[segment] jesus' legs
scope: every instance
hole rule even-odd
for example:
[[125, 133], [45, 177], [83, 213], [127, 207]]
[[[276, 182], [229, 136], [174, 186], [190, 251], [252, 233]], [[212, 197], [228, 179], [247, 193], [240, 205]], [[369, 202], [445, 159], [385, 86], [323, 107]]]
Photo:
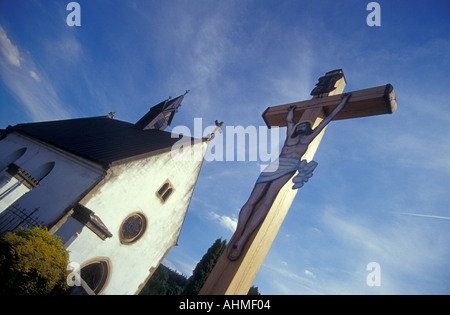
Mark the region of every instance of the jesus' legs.
[[249, 219], [253, 212], [255, 206], [260, 200], [264, 195], [268, 188], [271, 182], [266, 182], [264, 183], [260, 183], [256, 184], [248, 200], [241, 209], [239, 214], [239, 218], [236, 230], [229, 242], [230, 246], [228, 246], [228, 254], [229, 254], [233, 244], [240, 238], [244, 230]]
[[[261, 203], [257, 209], [253, 209], [250, 213], [247, 209], [244, 222], [243, 219], [240, 227], [238, 222], [238, 227], [229, 244], [227, 252], [227, 255], [230, 260], [235, 260], [239, 257], [243, 247], [251, 235], [258, 226], [265, 218], [278, 194], [279, 190], [291, 179], [295, 172], [291, 172], [271, 182], [265, 184], [270, 184], [267, 189], [264, 196], [262, 198]], [[254, 215], [249, 220], [250, 214]], [[240, 214], [239, 222], [241, 222], [241, 216]], [[245, 205], [241, 211], [243, 212]]]

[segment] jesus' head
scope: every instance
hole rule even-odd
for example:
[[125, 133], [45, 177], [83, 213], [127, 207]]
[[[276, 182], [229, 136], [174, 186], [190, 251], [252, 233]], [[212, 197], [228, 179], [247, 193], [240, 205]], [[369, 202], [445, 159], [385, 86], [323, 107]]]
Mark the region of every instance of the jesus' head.
[[307, 121], [301, 121], [294, 126], [292, 135], [290, 136], [293, 138], [294, 138], [299, 135], [308, 135], [312, 134], [313, 130], [312, 129], [311, 122]]

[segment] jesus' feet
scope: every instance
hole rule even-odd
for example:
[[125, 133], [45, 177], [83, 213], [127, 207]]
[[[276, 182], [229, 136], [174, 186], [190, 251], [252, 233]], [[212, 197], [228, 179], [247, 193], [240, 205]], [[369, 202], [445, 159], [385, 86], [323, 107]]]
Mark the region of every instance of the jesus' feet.
[[241, 253], [242, 248], [240, 248], [242, 247], [236, 244], [238, 243], [233, 244], [231, 242], [229, 247], [228, 245], [227, 252], [227, 256], [229, 260], [234, 261], [238, 259]]

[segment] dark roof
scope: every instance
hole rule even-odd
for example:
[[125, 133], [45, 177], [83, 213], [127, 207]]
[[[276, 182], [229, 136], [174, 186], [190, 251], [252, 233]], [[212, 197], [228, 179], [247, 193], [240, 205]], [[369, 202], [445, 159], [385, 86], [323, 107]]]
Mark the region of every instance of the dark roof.
[[104, 167], [108, 167], [112, 164], [119, 164], [126, 161], [137, 159], [147, 156], [169, 151], [173, 145], [180, 138], [172, 138], [170, 132], [162, 131], [157, 129], [145, 130], [141, 130], [134, 124], [110, 118], [106, 116], [97, 117], [44, 122], [20, 124], [13, 127], [9, 126], [7, 132], [18, 132], [35, 138], [83, 157], [102, 164]]

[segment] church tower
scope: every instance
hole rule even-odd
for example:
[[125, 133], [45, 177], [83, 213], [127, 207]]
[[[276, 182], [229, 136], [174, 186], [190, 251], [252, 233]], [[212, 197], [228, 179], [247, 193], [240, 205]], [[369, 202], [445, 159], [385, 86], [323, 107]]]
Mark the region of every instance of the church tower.
[[176, 112], [181, 105], [181, 103], [188, 91], [183, 95], [181, 95], [174, 99], [170, 98], [158, 104], [151, 108], [149, 112], [145, 115], [135, 124], [137, 128], [144, 130], [153, 129], [163, 130], [170, 125]]
[[175, 159], [172, 148], [183, 138], [183, 148], [186, 148], [186, 137], [172, 134], [163, 130], [171, 123], [185, 95], [181, 95], [176, 98], [164, 101], [153, 107], [136, 124], [113, 119], [113, 115], [85, 118], [12, 125], [0, 133], [0, 234], [22, 227], [45, 226], [52, 233], [62, 237], [64, 245], [70, 253], [71, 264], [80, 267], [81, 280], [80, 287], [75, 287], [73, 292], [93, 294], [138, 294], [172, 247], [176, 246], [201, 167], [208, 143], [206, 139], [190, 139], [191, 158]]

